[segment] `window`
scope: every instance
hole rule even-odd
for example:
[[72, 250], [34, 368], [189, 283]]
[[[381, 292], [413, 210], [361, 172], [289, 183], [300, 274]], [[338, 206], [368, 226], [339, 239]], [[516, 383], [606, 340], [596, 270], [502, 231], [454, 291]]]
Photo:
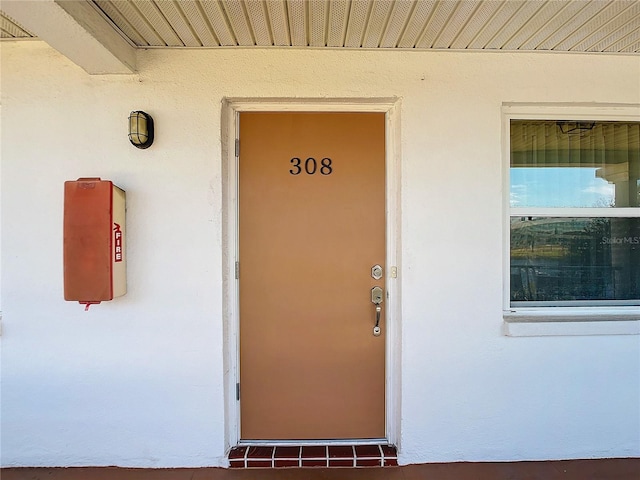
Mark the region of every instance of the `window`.
[[509, 123], [508, 276], [508, 309], [559, 307], [632, 307], [638, 313], [640, 302], [640, 121], [511, 119]]

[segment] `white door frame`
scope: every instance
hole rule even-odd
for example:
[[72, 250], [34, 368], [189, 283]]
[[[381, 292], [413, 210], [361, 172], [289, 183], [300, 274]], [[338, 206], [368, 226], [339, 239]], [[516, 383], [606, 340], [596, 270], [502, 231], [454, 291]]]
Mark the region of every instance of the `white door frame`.
[[[236, 264], [238, 253], [238, 188], [239, 184], [237, 155], [238, 119], [240, 112], [259, 111], [382, 112], [386, 115], [385, 133], [386, 137], [386, 280], [387, 289], [386, 314], [386, 378], [385, 382], [386, 408], [386, 441], [397, 446], [400, 439], [401, 344], [400, 257], [401, 250], [400, 231], [400, 100], [396, 98], [352, 99], [277, 99], [230, 98], [222, 100], [222, 124], [223, 228], [223, 309], [224, 343], [225, 411], [225, 438], [227, 450], [240, 443], [240, 404], [237, 398], [236, 386], [239, 381], [239, 308], [238, 282], [236, 278]], [[354, 442], [336, 441], [336, 444]]]

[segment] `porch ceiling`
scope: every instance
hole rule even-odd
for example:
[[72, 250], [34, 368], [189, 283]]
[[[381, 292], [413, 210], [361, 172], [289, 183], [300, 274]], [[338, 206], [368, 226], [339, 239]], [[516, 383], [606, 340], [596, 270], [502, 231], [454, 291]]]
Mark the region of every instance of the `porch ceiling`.
[[[26, 17], [12, 19], [13, 3], [35, 4], [40, 3], [56, 4], [90, 32], [98, 19], [124, 39], [133, 48], [230, 48], [234, 47], [390, 49], [444, 50], [540, 51], [612, 53], [636, 54], [640, 52], [640, 0], [176, 0], [39, 0], [28, 2], [4, 0], [0, 14], [2, 38], [26, 38], [40, 36], [47, 41], [37, 28], [31, 28]], [[86, 22], [88, 6], [96, 17], [92, 21]]]

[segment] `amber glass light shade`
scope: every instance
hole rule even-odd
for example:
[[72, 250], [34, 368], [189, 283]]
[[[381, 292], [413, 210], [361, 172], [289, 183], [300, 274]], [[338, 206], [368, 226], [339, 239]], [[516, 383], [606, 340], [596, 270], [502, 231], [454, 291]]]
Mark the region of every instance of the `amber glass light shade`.
[[136, 147], [142, 149], [146, 149], [153, 143], [154, 137], [154, 125], [152, 117], [148, 114], [142, 111], [132, 111], [128, 117], [129, 123], [129, 132], [128, 134], [130, 142]]

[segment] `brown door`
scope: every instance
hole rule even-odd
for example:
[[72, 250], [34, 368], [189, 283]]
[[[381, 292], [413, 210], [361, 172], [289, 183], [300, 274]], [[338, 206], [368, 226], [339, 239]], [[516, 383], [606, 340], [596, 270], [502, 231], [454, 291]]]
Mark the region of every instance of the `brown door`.
[[385, 113], [249, 112], [240, 114], [239, 201], [241, 439], [246, 440], [383, 438], [385, 434], [385, 350], [384, 303], [380, 317], [381, 336], [373, 336], [377, 309], [370, 299], [373, 286], [385, 288], [384, 277], [374, 280], [371, 267], [379, 265], [385, 270]]

